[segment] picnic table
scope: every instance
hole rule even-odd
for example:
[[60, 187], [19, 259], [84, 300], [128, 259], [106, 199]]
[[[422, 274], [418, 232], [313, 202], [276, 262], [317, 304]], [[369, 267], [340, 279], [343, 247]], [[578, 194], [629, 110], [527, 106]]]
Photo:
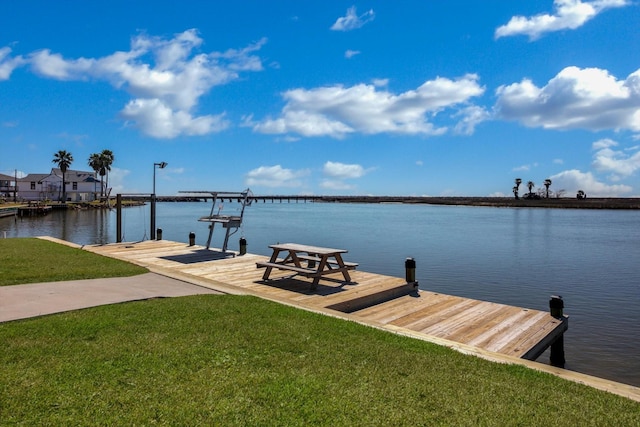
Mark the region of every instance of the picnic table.
[[322, 276], [329, 274], [341, 273], [346, 282], [352, 282], [348, 271], [355, 269], [358, 264], [350, 262], [345, 262], [341, 255], [348, 252], [347, 250], [321, 247], [292, 243], [286, 243], [284, 244], [277, 244], [268, 246], [273, 250], [270, 260], [267, 262], [256, 262], [257, 268], [266, 268], [262, 278], [266, 281], [270, 276], [273, 269], [293, 271], [297, 275], [313, 278], [311, 289], [315, 290]]

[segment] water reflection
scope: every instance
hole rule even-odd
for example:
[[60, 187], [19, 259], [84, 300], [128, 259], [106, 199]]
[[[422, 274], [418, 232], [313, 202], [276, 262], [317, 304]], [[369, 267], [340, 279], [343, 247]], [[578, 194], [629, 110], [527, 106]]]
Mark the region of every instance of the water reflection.
[[95, 209], [83, 211], [63, 211], [55, 210], [46, 216], [38, 217], [16, 217], [0, 219], [0, 231], [8, 237], [24, 237], [45, 235], [80, 244], [102, 244], [116, 241], [110, 234], [110, 226], [113, 214], [109, 210]]

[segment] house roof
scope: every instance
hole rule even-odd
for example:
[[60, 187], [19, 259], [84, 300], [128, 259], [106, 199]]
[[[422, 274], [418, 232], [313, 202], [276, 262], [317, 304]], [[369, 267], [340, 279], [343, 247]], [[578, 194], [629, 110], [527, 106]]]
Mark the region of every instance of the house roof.
[[7, 181], [14, 181], [15, 179], [15, 177], [13, 176], [11, 176], [0, 173], [0, 180]]
[[[66, 181], [99, 182], [96, 178], [94, 172], [71, 170], [66, 170], [65, 177]], [[52, 168], [51, 173], [41, 174], [43, 173], [31, 173], [22, 178], [18, 178], [18, 182], [40, 182], [49, 177], [55, 177], [61, 180], [62, 178], [62, 171], [58, 168]], [[8, 179], [14, 180], [13, 176]]]
[[[99, 181], [95, 178], [95, 173], [86, 171], [67, 170], [65, 174], [65, 179], [68, 181], [97, 182]], [[57, 168], [53, 168], [50, 173], [46, 174], [38, 173], [32, 173], [22, 178], [19, 178], [18, 181], [27, 182], [39, 182], [49, 177], [53, 176], [57, 178], [62, 179], [62, 174], [61, 170]]]
[[20, 182], [39, 182], [52, 174], [43, 174], [31, 173], [22, 178], [18, 178], [19, 183]]
[[[65, 174], [67, 179], [72, 180], [77, 180], [75, 181], [83, 180], [90, 176], [91, 177], [95, 176], [95, 172], [72, 170], [67, 170]], [[62, 171], [58, 168], [52, 168], [51, 174], [57, 176], [62, 177]], [[78, 179], [71, 179], [75, 176]]]

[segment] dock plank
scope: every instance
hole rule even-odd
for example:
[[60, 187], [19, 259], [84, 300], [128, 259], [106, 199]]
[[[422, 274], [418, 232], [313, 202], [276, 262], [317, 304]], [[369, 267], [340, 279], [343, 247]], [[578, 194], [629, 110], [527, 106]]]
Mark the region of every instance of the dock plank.
[[357, 270], [351, 272], [352, 283], [345, 283], [340, 272], [329, 274], [323, 277], [315, 291], [310, 289], [311, 279], [286, 271], [274, 269], [268, 282], [261, 280], [264, 269], [256, 268], [256, 263], [269, 262], [269, 257], [253, 254], [234, 256], [199, 246], [189, 246], [184, 243], [161, 240], [86, 246], [86, 250], [135, 263], [149, 268], [203, 281], [214, 287], [223, 285], [229, 288], [307, 309], [328, 311], [336, 315], [395, 330], [402, 329], [428, 337], [444, 339], [487, 351], [518, 357], [534, 354], [566, 329], [566, 323], [540, 311], [421, 290], [416, 292], [404, 279]]

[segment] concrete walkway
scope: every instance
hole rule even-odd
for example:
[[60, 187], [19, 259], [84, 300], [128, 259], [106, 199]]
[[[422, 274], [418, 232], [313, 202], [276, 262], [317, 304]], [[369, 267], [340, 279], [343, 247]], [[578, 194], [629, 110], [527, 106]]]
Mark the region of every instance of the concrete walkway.
[[130, 277], [38, 283], [9, 286], [0, 286], [0, 322], [27, 318], [102, 305], [160, 297], [173, 297], [203, 294], [221, 294], [217, 291], [153, 273], [148, 273]]

